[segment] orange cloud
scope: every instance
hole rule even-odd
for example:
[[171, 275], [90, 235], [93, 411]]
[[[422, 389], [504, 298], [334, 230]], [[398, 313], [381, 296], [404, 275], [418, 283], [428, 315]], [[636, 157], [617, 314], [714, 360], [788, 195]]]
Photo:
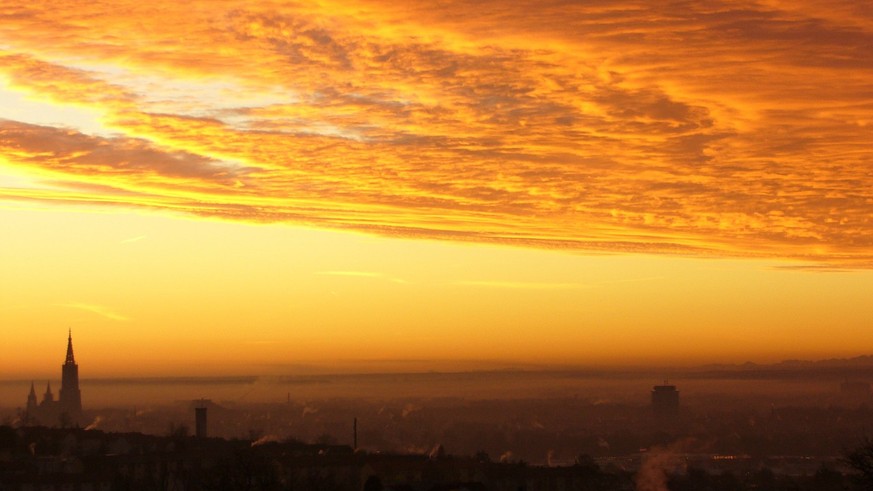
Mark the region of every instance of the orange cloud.
[[654, 4], [468, 1], [403, 3], [361, 0], [320, 4], [273, 2], [120, 3], [113, 8], [58, 2], [50, 7], [9, 1], [0, 31], [0, 72], [11, 89], [57, 104], [97, 108], [114, 135], [99, 136], [23, 121], [2, 123], [2, 159], [45, 179], [40, 189], [0, 190], [7, 199], [66, 200], [166, 209], [237, 220], [300, 223], [382, 234], [602, 251], [786, 258], [835, 267], [873, 267], [873, 205], [870, 138], [873, 121], [873, 18], [851, 2], [746, 3]]

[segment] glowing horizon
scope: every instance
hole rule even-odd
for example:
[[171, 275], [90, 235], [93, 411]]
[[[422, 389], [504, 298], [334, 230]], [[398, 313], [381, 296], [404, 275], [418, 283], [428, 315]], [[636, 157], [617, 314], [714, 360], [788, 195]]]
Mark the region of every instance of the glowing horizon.
[[[865, 354], [873, 348], [865, 290], [873, 286], [873, 16], [870, 9], [849, 1], [650, 3], [483, 2], [285, 1], [42, 3], [11, 1], [0, 7], [0, 255], [10, 271], [1, 282], [0, 322], [31, 326], [42, 344], [77, 317], [103, 365], [121, 374], [133, 369], [110, 348], [123, 345], [153, 372], [164, 366], [196, 371], [220, 362], [217, 352], [231, 353], [234, 367], [299, 360], [503, 360], [522, 363], [621, 364], [643, 359], [655, 363]], [[2, 373], [25, 373], [54, 358], [27, 359], [36, 342], [14, 333], [15, 355], [0, 362]], [[160, 346], [203, 340], [214, 353], [193, 360]], [[48, 292], [39, 290], [51, 277], [45, 263], [60, 277]], [[339, 290], [349, 294], [341, 305], [325, 300]], [[188, 289], [172, 290], [165, 279], [172, 276]], [[271, 276], [280, 270], [297, 283]]]

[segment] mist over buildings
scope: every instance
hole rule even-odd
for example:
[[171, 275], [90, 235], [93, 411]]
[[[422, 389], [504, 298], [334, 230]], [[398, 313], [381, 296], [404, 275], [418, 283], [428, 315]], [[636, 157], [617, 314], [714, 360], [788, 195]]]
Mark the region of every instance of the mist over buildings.
[[[519, 369], [448, 372], [324, 373], [198, 377], [79, 378], [70, 338], [62, 380], [45, 380], [47, 387], [58, 387], [62, 397], [55, 402], [48, 389], [42, 403], [37, 403], [32, 381], [0, 381], [0, 417], [6, 428], [18, 428], [13, 440], [104, 439], [106, 448], [132, 452], [129, 442], [151, 435], [177, 449], [196, 442], [197, 452], [224, 452], [245, 442], [245, 452], [286, 452], [343, 455], [370, 470], [368, 459], [384, 454], [420, 458], [444, 466], [441, 479], [456, 479], [464, 466], [494, 466], [492, 478], [479, 477], [493, 485], [515, 469], [528, 469], [510, 479], [546, 483], [559, 479], [612, 479], [625, 484], [613, 489], [663, 491], [700, 476], [736, 475], [743, 484], [731, 489], [756, 489], [767, 472], [798, 483], [825, 469], [838, 479], [850, 479], [845, 450], [857, 447], [873, 415], [873, 394], [868, 381], [873, 379], [870, 358], [756, 365], [715, 365], [682, 369]], [[40, 433], [44, 427], [70, 430], [74, 433]], [[323, 463], [310, 463], [312, 472], [324, 472]], [[275, 456], [275, 464], [300, 465]], [[76, 404], [69, 406], [71, 389], [76, 388]], [[600, 477], [579, 477], [594, 468]], [[411, 466], [404, 457], [390, 465]], [[564, 474], [548, 474], [547, 469], [565, 469]], [[66, 483], [60, 474], [47, 478]], [[356, 489], [347, 483], [334, 489]]]

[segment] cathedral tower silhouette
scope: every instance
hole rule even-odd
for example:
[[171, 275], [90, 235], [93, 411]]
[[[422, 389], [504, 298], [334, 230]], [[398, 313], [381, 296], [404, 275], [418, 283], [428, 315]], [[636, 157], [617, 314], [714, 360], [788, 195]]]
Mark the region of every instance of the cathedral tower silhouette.
[[78, 367], [74, 357], [71, 332], [69, 331], [66, 355], [62, 368], [61, 387], [56, 401], [52, 392], [50, 382], [48, 382], [42, 401], [38, 404], [35, 388], [32, 382], [27, 401], [26, 410], [24, 416], [27, 424], [42, 424], [52, 426], [58, 424], [62, 426], [77, 425], [81, 422], [82, 414], [81, 394], [79, 386]]
[[62, 411], [66, 412], [75, 419], [80, 415], [82, 410], [81, 399], [81, 395], [79, 387], [78, 366], [75, 361], [73, 350], [72, 339], [70, 330], [68, 336], [68, 342], [65, 362], [62, 366], [62, 378], [61, 387], [59, 393], [59, 404]]

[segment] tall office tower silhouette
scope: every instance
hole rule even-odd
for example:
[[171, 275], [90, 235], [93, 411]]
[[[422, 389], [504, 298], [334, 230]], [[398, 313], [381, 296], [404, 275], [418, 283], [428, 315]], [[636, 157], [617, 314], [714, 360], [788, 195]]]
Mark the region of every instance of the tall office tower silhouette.
[[668, 385], [666, 381], [663, 385], [656, 385], [651, 392], [651, 403], [654, 414], [659, 417], [674, 417], [678, 415], [679, 411], [679, 392], [674, 385]]
[[207, 408], [205, 404], [200, 406], [195, 407], [195, 434], [197, 438], [207, 438], [208, 435], [207, 430]]

